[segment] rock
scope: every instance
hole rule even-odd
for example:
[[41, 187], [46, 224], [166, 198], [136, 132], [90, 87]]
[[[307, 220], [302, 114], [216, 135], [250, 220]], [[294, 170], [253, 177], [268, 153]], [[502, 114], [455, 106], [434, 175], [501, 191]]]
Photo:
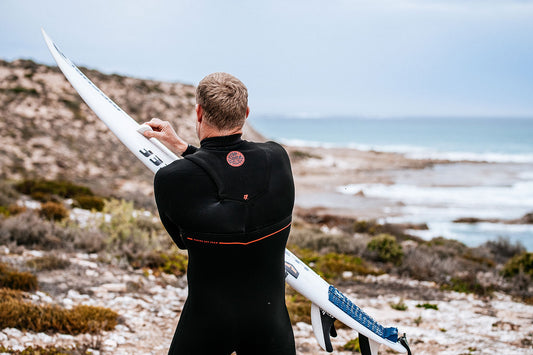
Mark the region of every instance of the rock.
[[109, 284], [104, 284], [99, 287], [99, 290], [103, 290], [109, 292], [115, 292], [117, 293], [126, 291], [126, 284], [122, 283], [107, 283]]
[[3, 329], [2, 332], [7, 335], [9, 339], [18, 338], [20, 338], [23, 334], [20, 330], [13, 328], [5, 328], [7, 329]]
[[112, 350], [116, 348], [117, 346], [117, 342], [111, 339], [106, 339], [103, 343], [104, 347], [108, 350]]

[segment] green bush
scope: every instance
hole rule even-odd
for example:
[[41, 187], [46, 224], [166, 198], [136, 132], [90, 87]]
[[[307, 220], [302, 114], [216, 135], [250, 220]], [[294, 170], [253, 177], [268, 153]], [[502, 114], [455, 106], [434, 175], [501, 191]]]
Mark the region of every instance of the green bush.
[[105, 205], [105, 202], [103, 198], [98, 196], [86, 195], [80, 195], [75, 197], [74, 198], [77, 206], [83, 209], [91, 210], [102, 211]]
[[517, 255], [510, 259], [505, 265], [502, 271], [502, 275], [506, 277], [512, 277], [522, 273], [533, 277], [533, 253], [529, 252], [527, 252]]
[[146, 267], [158, 271], [179, 276], [183, 275], [187, 272], [188, 259], [187, 255], [176, 253], [169, 254], [165, 252], [151, 251], [144, 254], [139, 255], [138, 259], [131, 262], [131, 265], [135, 268], [141, 268]]
[[146, 216], [141, 212], [135, 210], [132, 202], [122, 201], [112, 199], [106, 200], [99, 226], [100, 231], [106, 235], [106, 248], [110, 253], [127, 258], [128, 263], [142, 265], [139, 261], [144, 256], [151, 251], [162, 251], [175, 250], [172, 241], [163, 231], [161, 224]]
[[403, 251], [401, 245], [398, 244], [395, 237], [391, 235], [387, 234], [380, 234], [372, 238], [372, 239], [367, 245], [368, 250], [375, 252], [375, 257], [378, 261], [385, 262], [390, 262], [396, 265], [400, 265], [403, 257]]
[[55, 195], [64, 198], [73, 198], [77, 196], [92, 196], [94, 195], [90, 188], [72, 183], [67, 181], [57, 180], [29, 179], [21, 182], [14, 187], [21, 193], [32, 196], [43, 198], [47, 196]]
[[331, 282], [341, 277], [344, 271], [350, 271], [356, 274], [363, 275], [374, 275], [379, 274], [379, 271], [367, 265], [360, 257], [339, 253], [330, 253], [323, 255], [309, 249], [302, 249], [292, 245], [290, 248], [294, 254], [300, 258], [305, 263], [311, 267], [318, 274], [327, 280]]
[[416, 307], [419, 308], [429, 309], [438, 310], [438, 306], [436, 304], [424, 303], [422, 304], [417, 304]]
[[354, 338], [342, 346], [343, 350], [359, 353], [361, 352], [359, 341], [359, 338]]
[[400, 311], [404, 311], [408, 309], [408, 306], [405, 304], [403, 299], [402, 299], [397, 303], [391, 303], [390, 306], [393, 309]]

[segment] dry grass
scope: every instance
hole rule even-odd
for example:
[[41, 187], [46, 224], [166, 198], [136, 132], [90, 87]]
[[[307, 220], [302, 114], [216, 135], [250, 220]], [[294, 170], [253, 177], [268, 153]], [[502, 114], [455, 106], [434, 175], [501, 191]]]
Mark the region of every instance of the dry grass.
[[46, 271], [60, 269], [65, 269], [71, 264], [69, 260], [52, 254], [46, 255], [41, 257], [37, 257], [29, 260], [25, 263], [28, 267], [37, 271]]
[[291, 230], [291, 232], [288, 243], [306, 249], [310, 249], [322, 253], [331, 253], [329, 252], [342, 253], [356, 255], [361, 255], [365, 248], [366, 243], [347, 234], [327, 234], [322, 232], [317, 228], [300, 228], [296, 227]]
[[0, 225], [0, 244], [10, 244], [12, 243], [38, 249], [53, 250], [61, 249], [66, 250], [80, 249], [89, 252], [97, 252], [103, 250], [106, 246], [104, 233], [94, 228], [84, 229], [73, 223], [66, 223], [60, 224], [40, 218], [37, 214], [32, 211], [27, 211], [20, 214], [5, 219]]
[[79, 355], [92, 354], [85, 349], [67, 348], [52, 346], [43, 347], [39, 346], [30, 346], [25, 348], [21, 350], [16, 350], [11, 348], [7, 348], [3, 346], [0, 346], [0, 353], [4, 354], [27, 355]]
[[0, 292], [2, 296], [0, 300], [0, 328], [16, 328], [23, 331], [46, 332], [56, 332], [74, 335], [84, 333], [98, 333], [104, 330], [106, 331], [113, 330], [117, 324], [118, 314], [110, 309], [83, 305], [79, 305], [69, 310], [60, 307], [56, 305], [38, 305], [24, 300], [22, 296], [18, 293], [11, 293], [7, 292]]
[[303, 322], [311, 324], [311, 302], [304, 297], [288, 286], [286, 290], [285, 302], [288, 310], [291, 321], [293, 325], [299, 322]]
[[4, 264], [0, 263], [0, 288], [6, 288], [14, 290], [30, 291], [34, 291], [38, 288], [38, 284], [36, 276], [30, 273], [14, 270]]
[[49, 201], [42, 204], [39, 212], [40, 216], [46, 219], [50, 220], [59, 221], [69, 216], [69, 212], [62, 203]]

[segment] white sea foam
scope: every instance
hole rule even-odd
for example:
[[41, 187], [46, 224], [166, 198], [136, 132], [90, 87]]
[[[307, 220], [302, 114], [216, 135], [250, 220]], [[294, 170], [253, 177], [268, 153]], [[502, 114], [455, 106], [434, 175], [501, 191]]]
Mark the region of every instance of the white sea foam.
[[521, 181], [509, 186], [472, 186], [468, 187], [460, 186], [445, 187], [443, 186], [419, 186], [404, 184], [395, 184], [391, 185], [379, 184], [352, 184], [338, 187], [336, 191], [347, 194], [354, 194], [362, 190], [366, 197], [382, 198], [399, 201], [412, 205], [412, 204], [425, 206], [446, 207], [477, 208], [484, 210], [488, 207], [524, 209], [524, 212], [533, 209], [533, 181]]
[[373, 151], [404, 154], [406, 157], [414, 159], [426, 159], [456, 161], [468, 161], [498, 163], [533, 163], [533, 154], [522, 153], [520, 154], [515, 154], [496, 152], [482, 152], [442, 151], [432, 150], [423, 147], [411, 145], [373, 145], [353, 143], [337, 143], [295, 139], [279, 139], [282, 143], [290, 146], [301, 147], [326, 148], [346, 148], [364, 151]]

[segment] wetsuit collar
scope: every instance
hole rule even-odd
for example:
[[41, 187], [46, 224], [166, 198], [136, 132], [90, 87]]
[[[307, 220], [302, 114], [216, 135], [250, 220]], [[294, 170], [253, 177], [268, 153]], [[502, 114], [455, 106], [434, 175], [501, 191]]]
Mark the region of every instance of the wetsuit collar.
[[242, 142], [241, 134], [237, 133], [232, 135], [224, 136], [211, 137], [203, 139], [200, 143], [202, 148], [216, 148], [220, 147], [231, 146]]

